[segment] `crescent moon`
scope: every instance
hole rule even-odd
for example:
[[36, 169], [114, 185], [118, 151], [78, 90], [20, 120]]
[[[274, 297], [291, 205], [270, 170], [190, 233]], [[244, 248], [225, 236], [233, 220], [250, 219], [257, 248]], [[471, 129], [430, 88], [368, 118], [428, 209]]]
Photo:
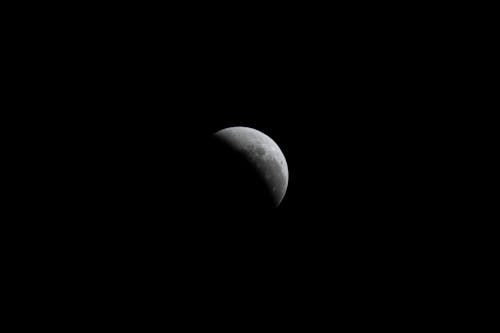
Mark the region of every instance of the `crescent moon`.
[[246, 158], [256, 169], [263, 179], [267, 186], [276, 207], [282, 202], [288, 187], [288, 180], [289, 176], [288, 165], [283, 153], [275, 141], [265, 134], [255, 129], [247, 127], [241, 127], [237, 126], [224, 129], [214, 133], [214, 136]]

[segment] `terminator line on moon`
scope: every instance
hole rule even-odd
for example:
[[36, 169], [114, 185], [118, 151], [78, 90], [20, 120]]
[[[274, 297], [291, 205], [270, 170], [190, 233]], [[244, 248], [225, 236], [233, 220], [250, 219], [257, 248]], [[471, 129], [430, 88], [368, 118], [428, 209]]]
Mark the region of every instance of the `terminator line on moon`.
[[285, 158], [282, 152], [276, 143], [267, 135], [257, 130], [246, 127], [230, 127], [214, 133], [214, 136], [245, 157], [263, 178], [267, 187], [271, 194], [275, 208], [279, 205], [284, 198], [288, 185], [288, 166]]

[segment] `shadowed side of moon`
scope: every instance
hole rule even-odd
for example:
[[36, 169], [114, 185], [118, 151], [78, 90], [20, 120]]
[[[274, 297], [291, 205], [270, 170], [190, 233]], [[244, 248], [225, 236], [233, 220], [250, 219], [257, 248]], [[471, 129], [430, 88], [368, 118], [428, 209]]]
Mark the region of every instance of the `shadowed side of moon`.
[[214, 134], [211, 139], [211, 164], [212, 186], [216, 187], [216, 192], [219, 196], [220, 205], [226, 205], [232, 208], [252, 208], [277, 207], [282, 201], [288, 187], [288, 167], [283, 154], [275, 142], [266, 135], [254, 129], [243, 127], [232, 127], [220, 131]]

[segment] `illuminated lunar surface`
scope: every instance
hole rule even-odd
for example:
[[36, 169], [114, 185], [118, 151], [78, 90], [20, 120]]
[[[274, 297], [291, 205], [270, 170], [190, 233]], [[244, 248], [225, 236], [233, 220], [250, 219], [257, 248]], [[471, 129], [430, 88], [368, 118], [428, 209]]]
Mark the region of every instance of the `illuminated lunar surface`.
[[214, 136], [233, 150], [243, 156], [252, 166], [258, 173], [264, 181], [271, 195], [275, 208], [279, 205], [284, 198], [288, 185], [288, 166], [285, 158], [281, 150], [276, 143], [267, 135], [257, 130], [246, 127], [231, 127], [216, 132]]

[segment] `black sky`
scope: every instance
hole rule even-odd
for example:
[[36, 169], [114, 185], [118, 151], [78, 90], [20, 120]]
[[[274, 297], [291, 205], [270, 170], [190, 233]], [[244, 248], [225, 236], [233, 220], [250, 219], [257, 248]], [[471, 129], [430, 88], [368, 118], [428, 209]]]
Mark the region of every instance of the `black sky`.
[[[100, 64], [97, 85], [92, 85], [86, 103], [97, 105], [92, 127], [102, 131], [95, 144], [108, 162], [109, 191], [117, 194], [116, 209], [126, 219], [145, 215], [156, 220], [168, 220], [177, 227], [189, 220], [196, 225], [212, 225], [212, 219], [237, 224], [247, 216], [257, 216], [260, 224], [273, 226], [275, 233], [289, 225], [295, 238], [306, 234], [309, 245], [321, 243], [327, 245], [329, 237], [339, 237], [342, 233], [360, 249], [373, 252], [379, 242], [415, 242], [415, 222], [426, 218], [422, 207], [428, 207], [426, 184], [429, 165], [420, 157], [441, 120], [435, 111], [439, 107], [430, 91], [433, 84], [427, 75], [425, 61], [409, 48], [410, 32], [382, 28], [373, 30], [368, 22], [355, 28], [322, 30], [300, 28], [272, 33], [263, 28], [250, 31], [215, 30], [211, 33], [188, 29], [161, 44], [143, 41], [149, 47], [129, 53], [137, 58], [129, 68], [131, 57], [118, 58], [117, 46], [112, 46], [108, 65]], [[268, 216], [250, 212], [234, 212], [230, 208], [203, 216], [217, 192], [218, 188], [203, 188], [204, 164], [211, 156], [203, 147], [210, 134], [228, 126], [249, 126], [266, 133], [279, 143], [288, 161], [290, 176], [288, 192], [280, 208]]]
[[[59, 180], [50, 207], [60, 207], [56, 216], [73, 224], [53, 223], [54, 234], [68, 242], [68, 262], [87, 262], [90, 272], [106, 272], [118, 286], [125, 270], [149, 293], [165, 293], [159, 286], [170, 278], [168, 288], [183, 295], [179, 304], [201, 296], [206, 307], [210, 299], [271, 309], [273, 304], [304, 315], [304, 303], [318, 314], [332, 306], [336, 313], [355, 318], [358, 313], [377, 315], [385, 310], [397, 312], [397, 305], [426, 294], [430, 269], [438, 269], [442, 259], [435, 256], [449, 227], [442, 210], [447, 169], [439, 163], [448, 150], [441, 138], [450, 118], [445, 96], [454, 94], [441, 84], [444, 74], [436, 39], [422, 40], [422, 33], [407, 12], [387, 20], [365, 8], [344, 12], [338, 7], [336, 12], [296, 16], [276, 11], [257, 21], [232, 14], [230, 22], [151, 19], [142, 24], [113, 24], [105, 29], [70, 31], [55, 61], [61, 69], [48, 93], [38, 98], [56, 111], [47, 116], [58, 130], [53, 139], [59, 149], [52, 148], [61, 161], [54, 169]], [[249, 126], [265, 133], [278, 143], [287, 159], [290, 177], [287, 194], [279, 208], [271, 211], [253, 210], [239, 211], [218, 201], [221, 189], [206, 184], [210, 175], [205, 166], [212, 156], [205, 144], [212, 133], [230, 126]]]

